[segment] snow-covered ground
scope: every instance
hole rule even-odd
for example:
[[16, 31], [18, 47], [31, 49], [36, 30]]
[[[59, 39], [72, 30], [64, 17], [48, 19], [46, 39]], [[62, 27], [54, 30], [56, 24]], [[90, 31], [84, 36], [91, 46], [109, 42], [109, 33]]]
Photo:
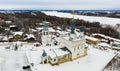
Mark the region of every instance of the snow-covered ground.
[[5, 47], [9, 44], [5, 44], [1, 46], [0, 47], [0, 71], [25, 71], [21, 68], [25, 65], [28, 64], [28, 63], [25, 52], [21, 51], [15, 51], [7, 49], [4, 49], [4, 47]]
[[[35, 64], [32, 68], [33, 71], [102, 71], [103, 68], [104, 70], [104, 68], [115, 55], [116, 54], [111, 53], [113, 52], [108, 52], [104, 51], [94, 48], [91, 46], [88, 49], [88, 55], [84, 57], [80, 58], [76, 60], [70, 61], [72, 62], [67, 62], [62, 64], [53, 66], [50, 64]], [[37, 52], [37, 48], [40, 52], [40, 49], [43, 49], [40, 47], [35, 47], [34, 44], [30, 43], [24, 43], [21, 48], [18, 49], [18, 51], [8, 50], [10, 49], [4, 49], [4, 47], [11, 45], [7, 43], [6, 42], [3, 46], [1, 43], [0, 50], [0, 71], [23, 71], [22, 66], [28, 64], [29, 59], [28, 61], [27, 58], [25, 54], [25, 51], [31, 51], [32, 48], [34, 53], [36, 50]], [[35, 55], [36, 57], [34, 58], [41, 57], [38, 54], [36, 55]], [[33, 49], [34, 47], [35, 49], [35, 50]]]
[[[119, 23], [120, 23], [120, 19], [119, 18], [115, 18], [101, 17], [89, 16], [75, 15], [74, 14], [74, 18], [77, 19], [81, 19], [92, 22], [100, 22], [102, 24], [115, 25]], [[53, 11], [41, 11], [47, 15], [55, 16], [60, 17], [72, 18], [73, 16], [73, 15], [69, 13], [65, 13]]]
[[103, 68], [104, 70], [104, 68], [115, 55], [112, 53], [107, 52], [96, 49], [92, 47], [90, 47], [88, 51], [88, 55], [86, 57], [80, 58], [76, 60], [70, 61], [72, 62], [67, 62], [62, 64], [53, 66], [49, 64], [39, 64], [34, 66], [33, 69], [35, 71], [102, 71]]

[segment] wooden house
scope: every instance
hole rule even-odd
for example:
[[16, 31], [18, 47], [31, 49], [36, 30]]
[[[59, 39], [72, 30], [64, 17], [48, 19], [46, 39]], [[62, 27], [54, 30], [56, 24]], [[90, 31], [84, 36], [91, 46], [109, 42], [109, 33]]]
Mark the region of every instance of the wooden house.
[[10, 42], [15, 41], [23, 41], [23, 35], [22, 37], [23, 32], [13, 32], [13, 37], [9, 39]]

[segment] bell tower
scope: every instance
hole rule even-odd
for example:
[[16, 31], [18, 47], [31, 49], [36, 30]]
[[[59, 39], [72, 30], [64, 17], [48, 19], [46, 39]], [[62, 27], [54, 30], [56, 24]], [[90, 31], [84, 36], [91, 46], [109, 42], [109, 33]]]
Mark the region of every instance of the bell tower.
[[51, 35], [49, 29], [48, 31], [48, 26], [49, 22], [46, 21], [46, 16], [45, 19], [43, 22], [43, 27], [41, 35], [43, 35], [41, 37], [42, 41], [42, 45], [45, 46], [51, 46]]
[[76, 37], [75, 30], [76, 25], [75, 27], [76, 23], [76, 22], [74, 18], [74, 9], [72, 15], [73, 13], [73, 17], [71, 21], [70, 22], [70, 30], [71, 30], [70, 34], [70, 38], [68, 39], [72, 40]]

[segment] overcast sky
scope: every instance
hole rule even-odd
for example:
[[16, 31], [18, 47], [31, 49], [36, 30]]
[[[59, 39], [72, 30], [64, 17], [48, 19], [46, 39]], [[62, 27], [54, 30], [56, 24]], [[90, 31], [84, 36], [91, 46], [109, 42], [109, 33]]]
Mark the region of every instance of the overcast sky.
[[0, 0], [0, 9], [83, 9], [83, 10], [87, 9], [91, 10], [92, 9], [120, 9], [120, 0]]

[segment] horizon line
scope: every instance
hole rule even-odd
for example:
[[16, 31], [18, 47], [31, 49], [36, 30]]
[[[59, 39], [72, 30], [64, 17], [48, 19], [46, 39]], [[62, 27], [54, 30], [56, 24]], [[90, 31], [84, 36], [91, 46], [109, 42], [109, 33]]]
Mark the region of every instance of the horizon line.
[[[7, 10], [5, 11], [10, 10], [74, 10], [72, 9], [0, 9], [1, 10]], [[73, 9], [76, 10], [120, 10], [120, 9]]]

